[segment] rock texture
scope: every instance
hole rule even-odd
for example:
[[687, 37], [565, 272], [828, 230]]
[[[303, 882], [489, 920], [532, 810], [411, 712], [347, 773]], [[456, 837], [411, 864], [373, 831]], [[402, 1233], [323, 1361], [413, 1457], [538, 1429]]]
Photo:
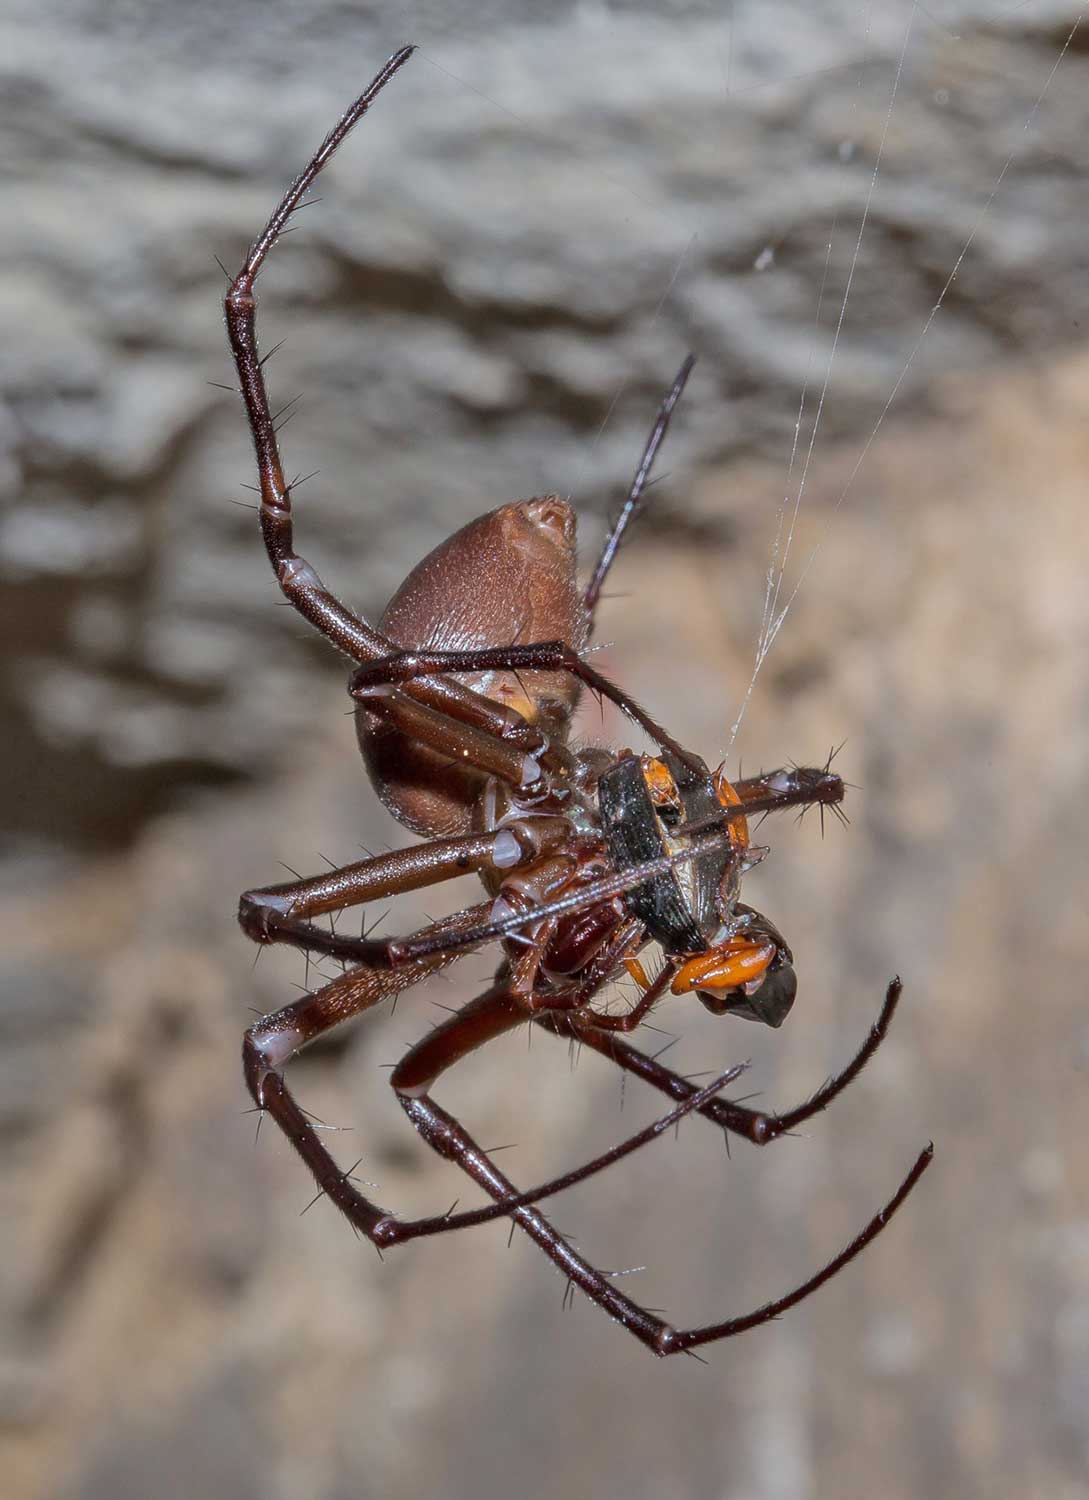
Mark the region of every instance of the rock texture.
[[[6, 214], [0, 425], [9, 859], [2, 865], [4, 1222], [17, 1230], [3, 1260], [2, 1472], [17, 1500], [213, 1495], [285, 1497], [551, 1495], [783, 1497], [1088, 1495], [1089, 1320], [1084, 888], [1087, 640], [1086, 47], [1080, 32], [1035, 108], [1075, 16], [1050, 3], [1006, 13], [963, 2], [936, 17], [888, 6], [692, 6], [487, 7], [103, 6], [8, 7], [1, 103], [18, 210]], [[799, 1100], [852, 1052], [896, 969], [908, 984], [904, 1010], [882, 1059], [803, 1139], [732, 1153], [697, 1123], [556, 1205], [555, 1217], [601, 1265], [642, 1270], [625, 1284], [685, 1322], [746, 1309], [805, 1275], [861, 1225], [931, 1134], [939, 1159], [887, 1238], [805, 1309], [696, 1363], [657, 1364], [587, 1306], [561, 1313], [562, 1285], [527, 1245], [494, 1227], [376, 1259], [327, 1211], [282, 1143], [244, 1118], [236, 1046], [251, 1009], [282, 1005], [304, 974], [290, 954], [251, 958], [230, 919], [238, 889], [403, 838], [376, 810], [355, 755], [339, 667], [276, 602], [249, 511], [247, 437], [227, 381], [214, 253], [233, 265], [297, 164], [383, 56], [411, 35], [423, 48], [353, 141], [261, 281], [264, 348], [288, 335], [271, 368], [278, 391], [304, 398], [285, 439], [289, 469], [322, 473], [299, 493], [301, 545], [344, 596], [375, 613], [412, 561], [468, 516], [517, 493], [572, 492], [589, 552], [636, 455], [650, 412], [686, 347], [701, 357], [649, 514], [622, 560], [604, 621], [605, 667], [708, 757], [726, 749], [748, 678], [780, 499], [796, 494], [831, 346], [837, 347], [785, 585], [802, 584], [754, 688], [733, 753], [749, 764], [816, 759], [844, 739], [852, 828], [767, 825], [773, 851], [751, 888], [794, 945], [804, 990], [781, 1034], [671, 1008], [654, 1022], [682, 1034], [674, 1066], [696, 1073], [751, 1054], [753, 1087], [776, 1105]], [[525, 1182], [583, 1158], [650, 1118], [655, 1103], [607, 1074], [541, 1038], [494, 1046], [450, 1077], [442, 1096]], [[477, 960], [295, 1065], [307, 1107], [351, 1131], [339, 1151], [406, 1213], [445, 1204], [462, 1189], [408, 1134], [381, 1067], [488, 972]], [[388, 921], [405, 930], [435, 903], [403, 901]], [[792, 476], [787, 469], [802, 388], [808, 392]], [[591, 711], [584, 732], [627, 739]]]

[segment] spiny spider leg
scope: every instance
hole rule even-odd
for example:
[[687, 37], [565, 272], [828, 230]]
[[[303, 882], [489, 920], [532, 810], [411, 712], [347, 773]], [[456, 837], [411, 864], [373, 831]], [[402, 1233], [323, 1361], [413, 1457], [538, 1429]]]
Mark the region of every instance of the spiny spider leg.
[[[761, 1146], [791, 1131], [826, 1108], [858, 1074], [884, 1040], [903, 989], [899, 978], [889, 984], [880, 1014], [853, 1058], [840, 1072], [825, 1082], [806, 1103], [780, 1114], [757, 1111], [731, 1101], [716, 1098], [695, 1107], [698, 1113], [730, 1132], [740, 1135]], [[540, 1026], [562, 1038], [576, 1040], [676, 1100], [691, 1099], [696, 1086], [624, 1041], [602, 1031], [598, 1022], [587, 1024], [581, 1017], [554, 1009], [535, 1018]]]
[[[331, 1027], [415, 985], [426, 976], [451, 965], [463, 955], [460, 949], [445, 950], [398, 970], [359, 966], [339, 976], [321, 989], [259, 1019], [245, 1033], [243, 1045], [245, 1073], [253, 1088], [253, 1078], [264, 1078]], [[432, 924], [436, 935], [454, 935], [464, 925], [475, 920], [486, 902]]]
[[[463, 952], [517, 932], [522, 927], [550, 921], [554, 917], [585, 908], [632, 887], [689, 854], [648, 862], [616, 875], [584, 885], [569, 896], [505, 917], [493, 918], [493, 903], [481, 903], [460, 914], [465, 923], [454, 929], [447, 922], [436, 923], [402, 938], [372, 939], [331, 932], [295, 918], [289, 913], [270, 915], [267, 906], [253, 914], [254, 931], [247, 926], [251, 912], [244, 910], [240, 913], [245, 930], [258, 941], [284, 941], [294, 946], [380, 969], [400, 969], [430, 957]], [[261, 937], [262, 924], [266, 924], [267, 936]]]
[[[455, 1162], [495, 1200], [499, 1215], [511, 1217], [586, 1295], [661, 1357], [735, 1334], [769, 1320], [816, 1289], [876, 1237], [930, 1162], [931, 1148], [923, 1152], [891, 1201], [835, 1259], [799, 1288], [743, 1317], [680, 1332], [630, 1300], [583, 1259], [536, 1209], [521, 1202], [519, 1193], [456, 1120], [429, 1097], [428, 1090], [435, 1078], [463, 1056], [525, 1021], [525, 1005], [501, 983], [471, 1003], [418, 1044], [395, 1069], [392, 1080], [404, 1109], [419, 1133], [438, 1153]], [[413, 1237], [411, 1223], [402, 1223], [360, 1193], [331, 1157], [306, 1113], [294, 1101], [278, 1069], [307, 1042], [345, 1017], [372, 1006], [406, 976], [357, 969], [249, 1030], [244, 1047], [245, 1075], [257, 1106], [271, 1114], [312, 1172], [320, 1190], [379, 1248]], [[442, 965], [441, 958], [417, 967], [410, 983]], [[420, 1232], [440, 1233], [436, 1226]]]
[[[267, 554], [285, 598], [308, 621], [354, 662], [365, 662], [388, 655], [395, 646], [332, 595], [311, 565], [294, 550], [290, 485], [286, 483], [257, 340], [255, 281], [266, 259], [318, 175], [377, 96], [415, 51], [410, 45], [396, 52], [340, 119], [284, 195], [229, 288], [224, 303], [229, 340], [256, 455], [261, 496], [260, 519]], [[409, 696], [531, 753], [540, 752], [548, 769], [570, 769], [571, 759], [562, 746], [543, 746], [543, 736], [518, 713], [452, 681], [432, 680], [411, 685]]]
[[332, 935], [308, 919], [435, 884], [467, 873], [487, 869], [498, 871], [510, 869], [545, 852], [563, 840], [564, 832], [559, 820], [536, 819], [529, 822], [516, 821], [496, 832], [441, 839], [376, 856], [308, 878], [246, 891], [239, 899], [239, 922], [250, 939], [262, 943], [279, 942], [302, 948], [318, 949], [343, 958], [360, 957], [356, 950], [335, 953], [327, 944]]
[[670, 752], [698, 773], [706, 773], [702, 760], [685, 749], [625, 692], [583, 660], [576, 650], [562, 640], [459, 651], [402, 650], [360, 666], [352, 675], [349, 692], [356, 699], [369, 701], [376, 691], [393, 684], [404, 684], [419, 678], [441, 673], [499, 670], [549, 670], [569, 672], [593, 692], [606, 697], [663, 749]]
[[[441, 1155], [454, 1162], [485, 1190], [584, 1293], [653, 1348], [663, 1332], [673, 1332], [660, 1319], [638, 1307], [574, 1250], [535, 1207], [523, 1206], [507, 1209], [507, 1202], [518, 1198], [518, 1190], [498, 1169], [455, 1118], [430, 1098], [427, 1090], [437, 1076], [461, 1056], [525, 1020], [525, 1010], [501, 983], [464, 1007], [452, 1021], [434, 1031], [397, 1067], [391, 1080], [400, 1094], [400, 1102], [420, 1135]], [[374, 1226], [372, 1237], [380, 1246], [394, 1242], [404, 1230], [395, 1219]]]
[[848, 1245], [819, 1271], [788, 1293], [745, 1315], [717, 1323], [680, 1331], [668, 1330], [672, 1336], [666, 1340], [666, 1346], [655, 1351], [664, 1355], [686, 1351], [702, 1345], [735, 1336], [774, 1319], [809, 1296], [857, 1256], [879, 1235], [905, 1200], [933, 1160], [933, 1143], [929, 1143], [920, 1153], [893, 1196]]
[[[243, 1069], [247, 1085], [258, 1109], [270, 1115], [313, 1174], [320, 1190], [341, 1208], [355, 1228], [374, 1240], [374, 1227], [386, 1217], [386, 1212], [356, 1192], [323, 1144], [307, 1113], [296, 1103], [283, 1078], [282, 1067], [321, 1034], [350, 1017], [362, 1013], [457, 960], [458, 953], [440, 954], [400, 971], [356, 968], [327, 983], [322, 989], [262, 1018], [248, 1029], [243, 1038]], [[450, 930], [455, 930], [465, 912], [446, 920]]]
[[513, 1209], [539, 1202], [584, 1181], [662, 1135], [694, 1109], [734, 1081], [745, 1071], [747, 1064], [737, 1064], [729, 1069], [671, 1111], [610, 1149], [580, 1166], [544, 1183], [486, 1207], [419, 1220], [399, 1222], [400, 1228], [396, 1242], [477, 1225], [510, 1215]]
[[[436, 1077], [462, 1055], [518, 1024], [520, 1007], [502, 984], [481, 996], [426, 1038], [394, 1072], [392, 1079], [404, 1109], [420, 1134], [440, 1154], [458, 1164], [535, 1242], [585, 1294], [660, 1357], [734, 1335], [773, 1318], [808, 1295], [850, 1261], [880, 1233], [930, 1163], [932, 1146], [923, 1151], [891, 1200], [835, 1258], [802, 1285], [751, 1314], [710, 1325], [679, 1331], [623, 1294], [583, 1259], [533, 1206], [511, 1206], [519, 1193], [454, 1117], [429, 1098], [428, 1089]], [[398, 1236], [395, 1219], [374, 1228], [377, 1244]]]
[[641, 499], [660, 446], [666, 435], [673, 411], [684, 389], [695, 363], [695, 355], [689, 354], [683, 362], [670, 390], [662, 402], [625, 500], [608, 534], [584, 597], [584, 603], [589, 619], [588, 634], [592, 635], [597, 605], [604, 582], [617, 555], [626, 530], [641, 509]]
[[[280, 1072], [282, 1065], [331, 1026], [384, 1000], [405, 984], [405, 975], [356, 970], [249, 1028], [244, 1046], [246, 1075], [257, 1106], [271, 1114], [313, 1173], [321, 1190], [348, 1216], [352, 1224], [384, 1247], [415, 1238], [485, 1223], [586, 1180], [656, 1138], [744, 1071], [744, 1064], [730, 1067], [714, 1082], [647, 1127], [578, 1168], [491, 1207], [417, 1220], [397, 1220], [359, 1193], [337, 1167], [307, 1115], [297, 1106]], [[523, 1001], [502, 984], [438, 1027], [408, 1053], [391, 1077], [403, 1102], [427, 1087], [444, 1071], [481, 1044], [529, 1019]], [[413, 984], [442, 965], [434, 960], [409, 980]]]
[[225, 306], [228, 333], [257, 458], [261, 495], [261, 526], [268, 555], [285, 594], [295, 608], [349, 657], [365, 660], [383, 653], [385, 641], [326, 590], [312, 568], [294, 552], [289, 485], [285, 482], [273, 418], [269, 404], [257, 342], [254, 282], [265, 260], [314, 181], [351, 129], [365, 114], [380, 91], [412, 55], [413, 48], [405, 47], [396, 52], [333, 128], [285, 194], [260, 236], [253, 244], [243, 266], [227, 292]]

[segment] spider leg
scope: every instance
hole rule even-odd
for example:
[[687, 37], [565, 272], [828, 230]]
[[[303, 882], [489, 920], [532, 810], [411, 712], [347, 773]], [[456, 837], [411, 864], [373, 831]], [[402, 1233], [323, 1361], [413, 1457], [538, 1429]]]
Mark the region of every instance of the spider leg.
[[359, 619], [327, 590], [311, 566], [294, 552], [290, 489], [285, 481], [274, 423], [257, 346], [255, 280], [264, 262], [323, 167], [388, 82], [409, 58], [414, 49], [408, 46], [395, 53], [337, 123], [287, 191], [266, 226], [249, 251], [245, 263], [226, 294], [225, 307], [228, 334], [256, 453], [261, 493], [260, 519], [266, 548], [284, 594], [297, 610], [344, 652], [355, 659], [368, 659], [381, 653], [385, 645], [382, 637]]
[[817, 1290], [866, 1248], [887, 1225], [933, 1160], [933, 1144], [929, 1143], [920, 1153], [893, 1196], [848, 1245], [819, 1271], [788, 1293], [747, 1314], [715, 1324], [682, 1330], [668, 1330], [669, 1335], [655, 1352], [664, 1355], [687, 1351], [695, 1347], [734, 1336], [773, 1320]]
[[367, 712], [380, 717], [410, 740], [427, 745], [449, 759], [496, 776], [518, 792], [534, 795], [546, 788], [541, 774], [547, 770], [565, 777], [575, 768], [574, 758], [564, 745], [551, 742], [512, 709], [501, 709], [502, 713], [519, 720], [528, 733], [520, 739], [502, 738], [487, 726], [481, 729], [464, 717], [444, 707], [439, 709], [407, 697], [407, 693], [431, 689], [436, 683], [442, 686], [443, 678], [427, 678], [406, 686], [406, 692], [394, 691], [366, 698]]
[[[744, 1069], [737, 1065], [663, 1117], [587, 1163], [525, 1193], [511, 1193], [492, 1206], [459, 1214], [414, 1220], [398, 1220], [363, 1196], [334, 1162], [308, 1115], [297, 1105], [278, 1069], [330, 1026], [372, 1007], [406, 985], [405, 976], [357, 969], [327, 984], [322, 990], [258, 1022], [245, 1034], [244, 1053], [246, 1076], [256, 1105], [271, 1115], [312, 1172], [323, 1195], [329, 1197], [356, 1228], [383, 1247], [420, 1237], [459, 1229], [509, 1215], [511, 1211], [583, 1181], [664, 1133], [700, 1102], [736, 1078]], [[523, 1005], [503, 986], [468, 1006], [410, 1051], [393, 1076], [403, 1104], [421, 1070], [434, 1076], [483, 1043], [528, 1019]], [[410, 985], [442, 965], [433, 961], [407, 980]]]
[[[380, 855], [309, 878], [246, 891], [239, 899], [239, 922], [249, 937], [259, 943], [281, 942], [345, 958], [360, 957], [352, 939], [347, 939], [348, 947], [343, 947], [335, 935], [313, 925], [311, 918], [434, 884], [474, 871], [503, 872], [538, 856], [564, 840], [565, 826], [560, 819], [515, 820], [496, 832], [441, 839]], [[489, 907], [479, 908], [483, 917]]]
[[[858, 1074], [886, 1036], [903, 989], [899, 979], [891, 981], [880, 1013], [854, 1057], [840, 1072], [826, 1081], [806, 1103], [779, 1114], [754, 1110], [730, 1101], [715, 1098], [697, 1106], [695, 1111], [730, 1132], [740, 1135], [761, 1146], [791, 1131], [826, 1108]], [[675, 1100], [691, 1099], [696, 1086], [649, 1056], [601, 1028], [598, 1020], [589, 1025], [582, 1016], [553, 1010], [537, 1017], [538, 1024], [559, 1037], [578, 1040], [627, 1072], [632, 1073]]]
[[592, 634], [596, 608], [605, 579], [617, 555], [626, 530], [641, 509], [642, 496], [659, 448], [666, 434], [673, 411], [684, 389], [695, 362], [695, 355], [689, 354], [683, 362], [671, 388], [661, 404], [624, 503], [611, 526], [584, 597], [588, 620], [588, 634]]
[[[471, 1051], [529, 1018], [536, 997], [514, 992], [510, 978], [465, 1007], [412, 1048], [390, 1077], [407, 1112], [412, 1113], [407, 1101], [424, 1096], [441, 1074]], [[397, 1221], [396, 1228], [385, 1227], [386, 1242], [392, 1243], [475, 1225], [511, 1215], [514, 1209], [530, 1205], [585, 1180], [650, 1142], [744, 1072], [745, 1064], [730, 1067], [713, 1082], [680, 1103], [674, 1110], [605, 1152], [578, 1167], [529, 1190], [515, 1192], [489, 1207], [410, 1221]], [[608, 974], [604, 972], [578, 987], [580, 994], [593, 993], [607, 981]], [[456, 1153], [460, 1164], [469, 1170], [469, 1136], [458, 1126], [463, 1152]]]
[[670, 752], [699, 773], [707, 774], [702, 759], [684, 748], [625, 692], [587, 663], [572, 646], [561, 640], [456, 651], [424, 650], [401, 650], [362, 665], [352, 674], [349, 691], [353, 697], [369, 703], [375, 692], [393, 684], [403, 684], [438, 673], [502, 670], [546, 670], [568, 672], [592, 691], [609, 699], [663, 749]]
[[[503, 982], [474, 1001], [417, 1045], [396, 1068], [392, 1080], [402, 1105], [418, 1132], [439, 1154], [455, 1162], [494, 1199], [498, 1213], [515, 1221], [582, 1292], [660, 1357], [742, 1332], [769, 1320], [823, 1284], [877, 1236], [930, 1162], [932, 1147], [923, 1152], [891, 1201], [838, 1256], [800, 1287], [746, 1316], [698, 1328], [678, 1330], [629, 1299], [573, 1249], [541, 1213], [528, 1204], [455, 1118], [429, 1098], [430, 1083], [458, 1059], [528, 1019], [524, 1001]], [[321, 1190], [378, 1249], [412, 1237], [412, 1221], [403, 1223], [359, 1192], [328, 1152], [312, 1122], [291, 1096], [280, 1070], [288, 1059], [323, 1031], [442, 966], [449, 954], [415, 965], [411, 975], [355, 969], [315, 994], [254, 1025], [246, 1034], [243, 1052], [247, 1082], [257, 1106], [272, 1116], [311, 1171]], [[606, 1158], [588, 1164], [582, 1175], [608, 1164]], [[441, 1232], [433, 1220], [420, 1233]], [[559, 1190], [547, 1183], [542, 1191]]]
[[459, 919], [435, 924], [405, 936], [385, 939], [355, 938], [344, 934], [332, 933], [296, 918], [290, 909], [290, 896], [284, 897], [285, 912], [271, 911], [273, 901], [261, 899], [261, 891], [246, 894], [256, 897], [255, 908], [243, 907], [239, 916], [246, 931], [258, 941], [284, 941], [303, 948], [382, 969], [399, 968], [436, 955], [447, 955], [511, 936], [520, 930], [593, 905], [640, 884], [651, 875], [695, 855], [721, 835], [712, 830], [710, 839], [681, 854], [666, 856], [589, 883], [558, 899], [525, 909], [495, 916], [495, 904], [482, 903], [461, 913]]
[[[246, 1031], [243, 1041], [243, 1068], [247, 1085], [258, 1109], [270, 1115], [313, 1174], [320, 1190], [341, 1209], [355, 1228], [376, 1243], [375, 1227], [390, 1216], [353, 1187], [350, 1175], [342, 1172], [324, 1145], [308, 1114], [296, 1103], [283, 1077], [282, 1067], [314, 1039], [346, 1018], [362, 1013], [455, 961], [459, 954], [440, 954], [399, 972], [358, 967], [334, 979], [319, 990], [261, 1019]], [[456, 924], [460, 916], [447, 921]]]
[[517, 1192], [514, 1197], [497, 1202], [488, 1207], [413, 1221], [399, 1221], [398, 1241], [473, 1226], [509, 1215], [513, 1209], [535, 1203], [584, 1181], [657, 1138], [743, 1073], [747, 1065], [738, 1063], [653, 1123], [582, 1165], [531, 1189]]
[[[528, 1205], [511, 1206], [520, 1194], [453, 1116], [431, 1099], [428, 1090], [438, 1076], [467, 1053], [527, 1020], [525, 1005], [501, 982], [466, 1006], [448, 1022], [436, 1028], [398, 1064], [391, 1079], [403, 1108], [419, 1134], [437, 1153], [454, 1162], [494, 1199], [504, 1215], [513, 1219], [578, 1288], [652, 1347], [663, 1333], [672, 1332], [662, 1320], [639, 1307], [579, 1255], [538, 1210]], [[411, 1237], [411, 1228], [391, 1218], [377, 1228], [376, 1242], [382, 1245]]]
[[[353, 661], [364, 662], [388, 655], [393, 645], [333, 595], [310, 564], [294, 550], [291, 486], [286, 482], [258, 344], [255, 281], [267, 258], [322, 169], [387, 84], [416, 50], [410, 46], [397, 51], [339, 120], [284, 195], [227, 291], [224, 305], [229, 341], [256, 456], [261, 500], [259, 514], [266, 551], [285, 598], [312, 625]], [[413, 685], [410, 696], [531, 752], [542, 751], [549, 768], [570, 768], [571, 760], [562, 747], [545, 745], [542, 734], [517, 713], [455, 682], [439, 680]]]
[[[923, 1151], [891, 1200], [833, 1260], [799, 1287], [745, 1316], [696, 1328], [680, 1331], [627, 1297], [577, 1253], [537, 1209], [525, 1204], [515, 1188], [461, 1125], [459, 1121], [431, 1099], [429, 1089], [438, 1076], [462, 1056], [523, 1022], [526, 1010], [502, 982], [432, 1032], [395, 1068], [391, 1081], [418, 1133], [441, 1155], [457, 1163], [542, 1250], [589, 1299], [602, 1308], [656, 1354], [662, 1357], [737, 1334], [772, 1319], [819, 1287], [858, 1254], [878, 1235], [914, 1186], [932, 1158], [932, 1146]], [[410, 1227], [391, 1220], [375, 1227], [376, 1242], [384, 1245], [412, 1235]]]

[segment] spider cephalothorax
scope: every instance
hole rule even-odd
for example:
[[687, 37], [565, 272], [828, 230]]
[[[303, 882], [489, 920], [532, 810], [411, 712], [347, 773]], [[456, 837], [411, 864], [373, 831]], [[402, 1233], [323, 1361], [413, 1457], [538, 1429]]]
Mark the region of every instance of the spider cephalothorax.
[[[653, 461], [694, 362], [687, 358], [659, 411], [627, 497], [585, 589], [578, 585], [575, 515], [567, 501], [548, 495], [491, 509], [439, 545], [411, 572], [374, 628], [343, 606], [294, 548], [290, 487], [285, 483], [257, 345], [254, 284], [258, 271], [321, 168], [413, 49], [397, 52], [336, 125], [274, 212], [226, 296], [228, 332], [257, 455], [263, 540], [282, 591], [296, 609], [356, 664], [349, 681], [366, 769], [386, 807], [425, 842], [320, 875], [247, 892], [239, 904], [242, 927], [257, 942], [283, 942], [343, 960], [344, 975], [249, 1028], [244, 1043], [244, 1071], [256, 1105], [276, 1120], [334, 1204], [379, 1248], [505, 1216], [521, 1227], [577, 1286], [659, 1355], [685, 1351], [766, 1321], [828, 1279], [878, 1233], [929, 1163], [923, 1151], [892, 1200], [835, 1259], [799, 1288], [744, 1317], [681, 1331], [636, 1304], [572, 1249], [536, 1206], [544, 1198], [613, 1164], [690, 1111], [762, 1145], [822, 1110], [857, 1073], [882, 1040], [900, 994], [891, 984], [880, 1017], [851, 1064], [799, 1108], [772, 1116], [719, 1097], [737, 1067], [700, 1089], [622, 1040], [660, 1000], [694, 991], [708, 1009], [779, 1026], [794, 1002], [797, 984], [791, 952], [772, 922], [739, 901], [743, 874], [767, 852], [750, 845], [747, 818], [791, 806], [838, 806], [844, 783], [829, 769], [788, 768], [732, 784], [684, 747], [584, 659], [602, 586], [641, 499]], [[488, 943], [502, 945], [493, 986], [412, 1048], [390, 1075], [401, 1104], [424, 1140], [467, 1172], [493, 1200], [490, 1207], [406, 1222], [364, 1197], [335, 1163], [283, 1079], [283, 1065], [316, 1036]], [[461, 1057], [517, 1026], [530, 1024], [583, 1043], [666, 1094], [676, 1106], [654, 1125], [560, 1179], [520, 1192], [430, 1093], [435, 1080]], [[480, 903], [404, 938], [353, 938], [317, 925], [314, 918], [466, 873], [479, 873], [485, 894]], [[655, 756], [568, 743], [572, 714], [583, 687], [610, 699], [659, 747]], [[643, 989], [632, 1010], [618, 1015], [594, 1003], [625, 969]], [[653, 943], [664, 957], [652, 981], [638, 955]]]

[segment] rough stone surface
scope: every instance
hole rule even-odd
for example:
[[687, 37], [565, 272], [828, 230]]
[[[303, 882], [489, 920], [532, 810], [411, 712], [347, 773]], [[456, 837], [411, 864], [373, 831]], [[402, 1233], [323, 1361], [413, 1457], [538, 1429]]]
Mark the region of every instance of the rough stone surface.
[[[9, 5], [0, 42], [8, 197], [0, 386], [0, 524], [10, 856], [1, 866], [3, 1219], [0, 1473], [15, 1500], [214, 1495], [284, 1497], [574, 1495], [776, 1497], [1089, 1496], [1089, 1195], [1084, 892], [1087, 638], [1086, 43], [1080, 33], [1024, 130], [1075, 16], [1066, 4], [915, 12], [891, 116], [888, 109], [909, 6], [740, 7], [556, 5], [543, 25], [512, 6], [35, 5]], [[852, 1271], [779, 1323], [693, 1361], [656, 1362], [582, 1302], [562, 1313], [563, 1285], [528, 1245], [496, 1226], [375, 1259], [311, 1193], [304, 1171], [267, 1127], [255, 1149], [238, 1070], [238, 1038], [251, 1013], [291, 999], [302, 962], [268, 952], [256, 969], [229, 916], [240, 888], [405, 838], [376, 809], [356, 758], [341, 669], [276, 601], [250, 513], [228, 503], [250, 476], [245, 430], [228, 394], [214, 253], [233, 264], [297, 164], [382, 57], [408, 36], [423, 48], [352, 142], [262, 279], [264, 348], [289, 337], [271, 367], [278, 392], [305, 398], [285, 437], [289, 470], [322, 472], [299, 496], [301, 546], [346, 598], [375, 612], [414, 559], [469, 515], [518, 493], [572, 492], [589, 554], [636, 455], [650, 412], [686, 347], [701, 356], [649, 515], [618, 566], [600, 663], [708, 758], [725, 751], [748, 677], [780, 499], [795, 495], [846, 281], [851, 288], [782, 596], [803, 582], [754, 688], [734, 750], [748, 765], [815, 760], [843, 739], [852, 827], [774, 822], [750, 894], [790, 935], [803, 985], [795, 1013], [775, 1036], [673, 1003], [654, 1022], [680, 1034], [674, 1066], [693, 1073], [752, 1056], [752, 1087], [774, 1105], [800, 1100], [851, 1053], [896, 969], [907, 982], [904, 1010], [880, 1061], [801, 1139], [732, 1153], [699, 1121], [555, 1205], [555, 1218], [601, 1266], [641, 1270], [624, 1288], [687, 1323], [747, 1309], [809, 1273], [865, 1220], [931, 1134], [938, 1161], [895, 1226]], [[527, 1183], [583, 1158], [651, 1118], [655, 1103], [591, 1060], [515, 1036], [452, 1073], [440, 1097]], [[351, 1132], [337, 1150], [405, 1213], [444, 1207], [463, 1188], [409, 1133], [381, 1068], [488, 973], [477, 959], [294, 1065], [306, 1106]], [[399, 901], [388, 922], [405, 931], [437, 902]], [[582, 728], [621, 743], [630, 732], [591, 708]], [[809, 391], [792, 478], [786, 471], [802, 387]], [[879, 150], [866, 234], [851, 261]], [[940, 314], [926, 321], [970, 237]]]

